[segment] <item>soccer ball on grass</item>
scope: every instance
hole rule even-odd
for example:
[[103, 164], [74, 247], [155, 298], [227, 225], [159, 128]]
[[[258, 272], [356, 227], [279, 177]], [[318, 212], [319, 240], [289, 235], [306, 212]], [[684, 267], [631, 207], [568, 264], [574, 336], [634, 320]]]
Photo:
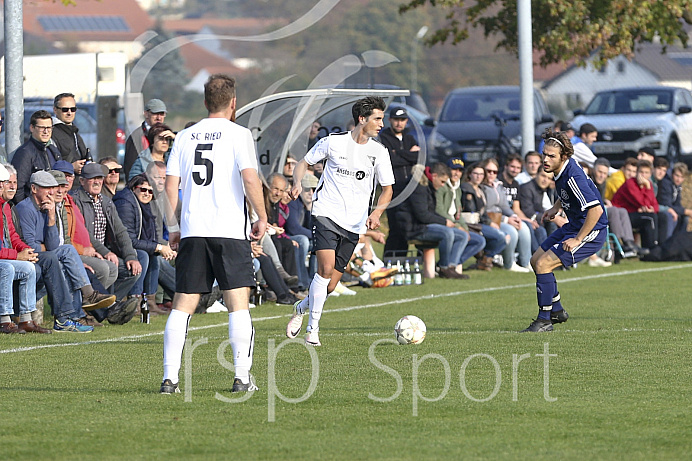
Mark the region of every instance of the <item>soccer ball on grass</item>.
[[394, 329], [397, 341], [401, 344], [418, 344], [422, 343], [426, 335], [426, 327], [423, 321], [417, 317], [412, 315], [408, 315], [401, 318], [396, 324]]

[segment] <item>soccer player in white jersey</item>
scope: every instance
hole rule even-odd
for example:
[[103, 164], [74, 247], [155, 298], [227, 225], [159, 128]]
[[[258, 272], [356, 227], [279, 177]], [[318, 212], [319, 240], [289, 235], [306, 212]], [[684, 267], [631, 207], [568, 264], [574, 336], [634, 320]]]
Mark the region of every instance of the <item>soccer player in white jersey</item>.
[[[295, 338], [300, 332], [304, 315], [309, 311], [306, 345], [321, 346], [319, 338], [319, 322], [327, 296], [332, 292], [341, 278], [361, 234], [368, 229], [377, 229], [380, 224], [380, 217], [391, 200], [394, 178], [388, 151], [384, 146], [374, 139], [382, 128], [385, 106], [383, 99], [379, 97], [367, 97], [356, 102], [351, 109], [355, 125], [352, 131], [332, 134], [320, 140], [297, 165], [294, 171], [293, 198], [301, 194], [301, 181], [308, 167], [326, 159], [324, 170], [313, 196], [312, 208], [313, 222], [313, 246], [318, 262], [318, 269], [311, 283], [308, 297], [294, 305], [294, 313], [288, 324], [286, 333], [289, 338]], [[375, 192], [376, 180], [383, 188], [376, 207], [369, 213]]]
[[[167, 211], [170, 222], [175, 222], [173, 213], [178, 203], [178, 191], [182, 193], [181, 223], [179, 229], [169, 226], [171, 247], [180, 242], [176, 263], [176, 292], [173, 302], [173, 308], [166, 325], [164, 335], [164, 374], [160, 392], [166, 394], [178, 392], [178, 378], [183, 348], [190, 319], [202, 294], [211, 292], [213, 281], [217, 279], [229, 312], [229, 337], [234, 356], [235, 376], [232, 387], [232, 392], [253, 391], [257, 389], [250, 372], [253, 357], [254, 331], [249, 310], [249, 289], [255, 285], [250, 238], [258, 239], [265, 233], [267, 222], [253, 139], [249, 130], [233, 123], [236, 103], [235, 92], [235, 80], [227, 76], [218, 74], [210, 76], [205, 86], [204, 100], [209, 116], [177, 134], [168, 162], [165, 188], [170, 207]], [[259, 219], [250, 225], [246, 197]]]

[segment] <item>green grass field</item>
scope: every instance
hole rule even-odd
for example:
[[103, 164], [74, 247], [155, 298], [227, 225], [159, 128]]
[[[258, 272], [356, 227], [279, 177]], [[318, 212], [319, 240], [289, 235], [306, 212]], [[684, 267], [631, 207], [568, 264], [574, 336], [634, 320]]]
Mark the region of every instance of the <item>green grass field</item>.
[[[564, 303], [572, 318], [548, 334], [516, 334], [536, 316], [535, 276], [496, 270], [491, 273], [472, 272], [468, 281], [433, 280], [418, 286], [360, 290], [357, 296], [329, 299], [321, 326], [322, 347], [314, 349], [314, 356], [300, 343], [282, 344], [290, 307], [267, 304], [252, 311], [257, 334], [253, 372], [261, 389], [242, 402], [231, 403], [216, 399], [239, 398], [229, 392], [232, 375], [217, 359], [217, 350], [227, 338], [226, 314], [201, 314], [192, 319], [189, 338], [195, 345], [189, 366], [181, 371], [181, 395], [160, 395], [164, 317], [154, 318], [151, 325], [106, 326], [88, 335], [71, 334], [0, 336], [2, 459], [163, 459], [624, 459], [629, 460], [690, 459], [692, 448], [692, 384], [692, 316], [690, 310], [692, 264], [649, 264], [627, 261], [608, 269], [579, 268], [557, 274]], [[392, 339], [394, 323], [405, 314], [415, 314], [427, 322], [428, 336], [420, 346], [400, 346], [376, 340]], [[310, 379], [317, 379], [313, 392], [309, 393]], [[225, 355], [232, 363], [230, 346]]]

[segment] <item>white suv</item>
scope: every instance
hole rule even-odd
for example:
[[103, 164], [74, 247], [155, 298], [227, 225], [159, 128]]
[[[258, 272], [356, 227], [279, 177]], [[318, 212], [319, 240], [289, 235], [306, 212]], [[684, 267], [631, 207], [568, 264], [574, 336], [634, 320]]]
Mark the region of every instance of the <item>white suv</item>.
[[610, 90], [597, 93], [584, 111], [575, 117], [572, 123], [576, 131], [583, 123], [590, 123], [595, 126], [598, 132], [598, 138], [591, 148], [598, 157], [606, 157], [616, 163], [621, 163], [626, 157], [635, 157], [641, 147], [652, 147], [658, 156], [666, 156], [671, 163], [679, 160], [679, 156], [692, 154], [692, 95], [689, 90], [682, 88], [659, 86], [657, 87], [623, 88]]

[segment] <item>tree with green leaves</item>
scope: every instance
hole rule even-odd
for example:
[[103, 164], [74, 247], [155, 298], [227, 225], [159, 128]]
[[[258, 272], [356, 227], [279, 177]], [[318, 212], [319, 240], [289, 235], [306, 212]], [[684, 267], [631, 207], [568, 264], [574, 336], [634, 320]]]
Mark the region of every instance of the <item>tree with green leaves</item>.
[[[637, 44], [657, 40], [664, 46], [675, 44], [686, 46], [688, 38], [684, 23], [692, 23], [691, 0], [646, 1], [636, 0], [532, 0], [532, 20], [533, 48], [541, 52], [540, 64], [544, 66], [574, 59], [582, 65], [594, 52], [598, 52], [594, 64], [598, 67], [618, 55], [633, 56]], [[486, 37], [495, 36], [500, 40], [496, 46], [518, 54], [517, 11], [517, 0], [478, 0], [472, 3], [461, 0], [409, 0], [399, 8], [404, 13], [428, 5], [442, 9], [446, 12], [446, 23], [435, 31], [425, 42], [429, 45], [448, 42], [457, 44], [469, 37], [469, 28], [481, 28]]]

